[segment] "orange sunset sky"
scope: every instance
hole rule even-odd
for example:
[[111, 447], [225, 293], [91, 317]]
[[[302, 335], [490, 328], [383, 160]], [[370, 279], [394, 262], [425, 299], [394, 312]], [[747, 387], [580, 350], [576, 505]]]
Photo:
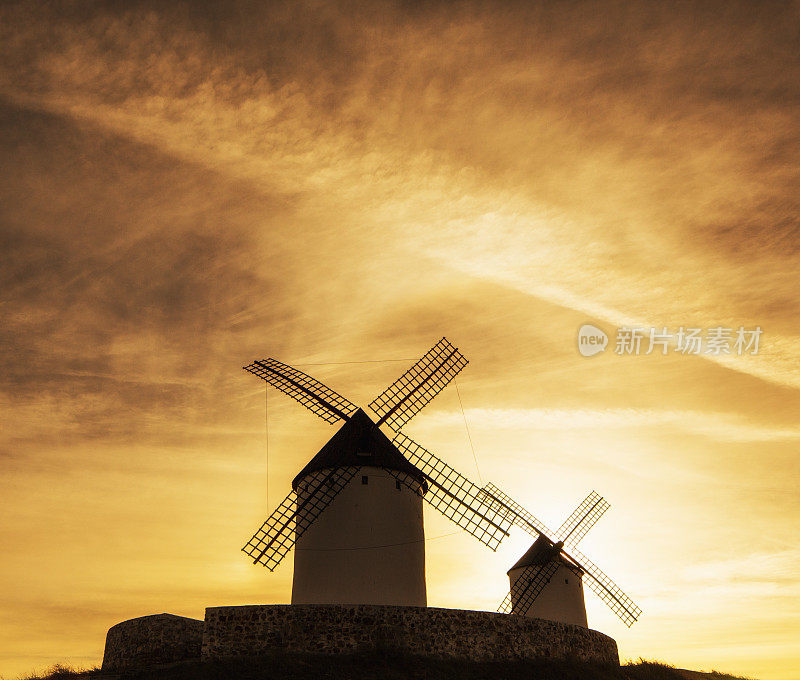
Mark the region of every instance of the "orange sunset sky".
[[[240, 368], [268, 355], [298, 366], [363, 405], [445, 334], [471, 361], [454, 385], [407, 426], [408, 434], [477, 482], [493, 481], [553, 527], [593, 488], [613, 506], [580, 545], [645, 611], [630, 631], [587, 591], [589, 625], [617, 638], [622, 658], [658, 658], [679, 666], [785, 680], [800, 679], [799, 312], [800, 5], [796, 2], [139, 2], [68, 2], [3, 2], [0, 12], [0, 672], [6, 679], [59, 662], [99, 664], [107, 628], [124, 619], [163, 611], [201, 618], [205, 606], [290, 601], [291, 558], [274, 573], [252, 565], [239, 549], [288, 490], [291, 479], [336, 430], [278, 392], [269, 392], [267, 451], [264, 384]], [[530, 542], [518, 532], [493, 553], [432, 511], [426, 511], [428, 593], [431, 606], [494, 610], [507, 592], [507, 570]], [[614, 334], [621, 325], [763, 328], [758, 355], [713, 355], [579, 356], [575, 333], [586, 322]]]

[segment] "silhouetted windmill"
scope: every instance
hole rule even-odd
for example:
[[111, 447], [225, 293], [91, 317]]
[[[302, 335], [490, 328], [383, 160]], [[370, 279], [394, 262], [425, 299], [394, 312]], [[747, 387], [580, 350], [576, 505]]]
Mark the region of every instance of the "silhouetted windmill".
[[[583, 604], [582, 576], [589, 576], [587, 584], [629, 628], [638, 619], [642, 611], [609, 577], [575, 547], [610, 506], [604, 499], [593, 491], [581, 503], [556, 532], [552, 532], [538, 519], [490, 482], [481, 490], [499, 512], [503, 512], [515, 524], [534, 536], [536, 540], [529, 549], [509, 571], [510, 591], [497, 611], [535, 617], [548, 618], [586, 626], [585, 608]], [[565, 546], [570, 549], [570, 554], [564, 550]], [[572, 582], [567, 574], [572, 573]]]
[[[469, 363], [458, 350], [443, 337], [420, 360], [368, 405], [379, 417], [375, 423], [358, 406], [303, 372], [273, 359], [255, 362], [244, 368], [293, 398], [330, 424], [344, 420], [344, 425], [294, 479], [291, 491], [242, 550], [272, 571], [296, 543], [292, 603], [391, 604], [424, 606], [426, 602], [424, 571], [424, 535], [421, 504], [423, 498], [446, 517], [494, 551], [507, 534], [513, 519], [469, 480], [398, 430], [423, 408]], [[392, 442], [378, 427], [385, 423], [397, 432]], [[359, 475], [361, 484], [353, 483]]]

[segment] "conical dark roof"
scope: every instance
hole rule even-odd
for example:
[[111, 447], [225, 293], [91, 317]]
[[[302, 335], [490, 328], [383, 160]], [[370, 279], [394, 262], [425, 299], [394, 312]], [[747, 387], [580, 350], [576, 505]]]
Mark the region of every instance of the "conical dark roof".
[[[508, 571], [509, 574], [513, 570], [529, 566], [541, 566], [552, 560], [554, 556], [553, 545], [545, 536], [539, 536], [526, 552], [522, 556]], [[563, 563], [575, 567], [574, 563], [564, 558], [559, 552], [556, 558]]]
[[427, 490], [424, 474], [407, 460], [397, 448], [367, 415], [359, 408], [299, 473], [291, 484], [296, 489], [300, 480], [307, 475], [318, 470], [354, 466], [367, 466], [382, 467], [406, 473], [420, 482]]

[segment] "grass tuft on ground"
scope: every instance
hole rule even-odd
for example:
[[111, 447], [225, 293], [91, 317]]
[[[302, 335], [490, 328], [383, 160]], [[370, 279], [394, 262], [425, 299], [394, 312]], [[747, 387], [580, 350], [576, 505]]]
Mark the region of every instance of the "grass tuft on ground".
[[58, 664], [41, 675], [29, 675], [19, 680], [748, 680], [714, 671], [710, 673], [682, 670], [661, 662], [641, 659], [616, 667], [582, 663], [575, 661], [553, 660], [504, 662], [473, 662], [412, 656], [371, 654], [346, 656], [300, 655], [285, 654], [258, 658], [183, 662], [145, 670], [108, 673], [97, 668], [81, 670]]

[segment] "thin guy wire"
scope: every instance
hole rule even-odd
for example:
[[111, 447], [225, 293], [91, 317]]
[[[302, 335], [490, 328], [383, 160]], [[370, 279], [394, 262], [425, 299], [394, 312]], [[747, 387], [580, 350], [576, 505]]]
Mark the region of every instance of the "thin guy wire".
[[466, 431], [472, 452], [481, 487], [483, 485], [482, 477], [479, 468], [476, 454], [469, 430], [462, 401], [461, 402], [460, 392], [458, 388], [457, 380], [454, 377], [454, 383], [462, 412], [462, 416], [464, 420]]
[[266, 500], [267, 510], [270, 506], [269, 501], [269, 423], [268, 418], [269, 414], [268, 405], [268, 384], [265, 380], [265, 445], [266, 467]]
[[310, 548], [295, 548], [296, 551], [306, 551], [325, 552], [346, 551], [363, 550], [393, 547], [413, 544], [435, 540], [463, 533], [461, 531], [457, 531], [439, 536], [392, 544], [359, 547], [341, 548], [318, 549]]
[[294, 366], [317, 366], [338, 365], [355, 364], [376, 363], [380, 363], [413, 361], [413, 359], [387, 359], [383, 360], [374, 360], [356, 361], [334, 362], [304, 363], [290, 363]]

